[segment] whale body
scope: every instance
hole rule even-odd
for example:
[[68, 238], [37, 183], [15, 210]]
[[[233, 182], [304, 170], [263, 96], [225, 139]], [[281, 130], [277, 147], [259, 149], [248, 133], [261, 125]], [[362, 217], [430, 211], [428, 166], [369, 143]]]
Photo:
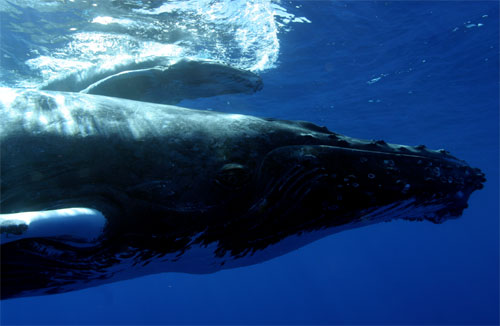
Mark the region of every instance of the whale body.
[[[243, 115], [194, 110], [171, 106], [79, 93], [0, 89], [1, 195], [0, 216], [1, 244], [1, 295], [2, 299], [65, 292], [159, 272], [210, 273], [225, 269], [255, 264], [286, 253], [333, 233], [393, 219], [426, 220], [436, 223], [460, 216], [472, 192], [483, 187], [484, 174], [443, 150], [434, 151], [421, 146], [407, 146], [347, 137], [308, 122], [267, 119]], [[90, 233], [76, 232], [87, 226]]]

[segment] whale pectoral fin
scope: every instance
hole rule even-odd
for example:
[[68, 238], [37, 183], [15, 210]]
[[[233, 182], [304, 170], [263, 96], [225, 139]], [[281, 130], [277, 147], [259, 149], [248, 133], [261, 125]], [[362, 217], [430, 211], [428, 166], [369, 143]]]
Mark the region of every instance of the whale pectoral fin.
[[59, 238], [84, 245], [92, 242], [98, 239], [102, 235], [106, 223], [106, 219], [102, 213], [94, 209], [86, 208], [67, 208], [63, 209], [5, 214], [0, 214], [0, 236], [2, 244], [28, 238]]
[[205, 61], [198, 61], [182, 60], [168, 67], [156, 67], [119, 72], [90, 85], [80, 92], [91, 94], [108, 96], [166, 104], [176, 104], [184, 99], [193, 99], [203, 97], [208, 97], [226, 94], [243, 93], [252, 93], [262, 89], [262, 79], [255, 73], [215, 62]]

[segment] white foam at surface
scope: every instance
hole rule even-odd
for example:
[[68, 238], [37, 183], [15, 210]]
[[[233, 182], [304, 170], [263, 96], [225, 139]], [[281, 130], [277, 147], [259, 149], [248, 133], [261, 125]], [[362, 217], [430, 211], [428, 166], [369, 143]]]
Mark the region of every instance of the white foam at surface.
[[66, 208], [64, 209], [26, 212], [7, 214], [0, 214], [0, 225], [4, 226], [8, 225], [27, 226], [26, 230], [20, 234], [4, 233], [1, 234], [1, 244], [10, 242], [26, 238], [51, 237], [63, 237], [71, 240], [89, 242], [96, 240], [102, 233], [107, 220], [102, 213], [94, 209], [86, 208]]
[[[52, 80], [57, 80], [82, 71], [82, 78], [87, 79], [86, 71], [90, 71], [91, 76], [99, 67], [116, 66], [131, 61], [141, 62], [143, 59], [161, 57], [178, 60], [187, 57], [197, 60], [206, 59], [222, 62], [235, 67], [255, 71], [263, 71], [274, 68], [277, 64], [280, 51], [279, 33], [291, 31], [291, 25], [299, 23], [310, 23], [310, 20], [289, 11], [295, 11], [276, 0], [261, 0], [249, 1], [237, 0], [187, 0], [183, 1], [169, 0], [160, 1], [153, 5], [146, 1], [137, 3], [143, 5], [124, 13], [122, 8], [114, 2], [102, 2], [97, 7], [89, 8], [83, 2], [18, 0], [15, 6], [4, 5], [0, 7], [15, 21], [17, 8], [31, 8], [39, 12], [41, 16], [55, 12], [82, 12], [81, 17], [76, 16], [63, 26], [68, 32], [64, 35], [54, 35], [62, 46], [50, 49], [41, 44], [34, 43], [25, 62], [21, 63], [25, 68], [9, 71], [0, 69], [0, 73], [10, 74], [9, 80], [2, 85], [13, 87], [23, 87], [36, 88]], [[28, 39], [38, 39], [38, 29], [30, 25], [24, 26], [24, 21], [19, 21], [20, 28], [27, 31]], [[29, 75], [20, 73], [25, 70]]]
[[120, 24], [125, 26], [129, 26], [133, 25], [134, 22], [132, 20], [128, 19], [118, 19], [108, 16], [97, 16], [99, 17], [95, 17], [92, 21], [92, 23], [95, 23], [105, 25], [113, 23], [116, 24]]
[[0, 103], [6, 108], [10, 107], [10, 106], [17, 96], [17, 92], [14, 90], [10, 88], [4, 87], [0, 87]]

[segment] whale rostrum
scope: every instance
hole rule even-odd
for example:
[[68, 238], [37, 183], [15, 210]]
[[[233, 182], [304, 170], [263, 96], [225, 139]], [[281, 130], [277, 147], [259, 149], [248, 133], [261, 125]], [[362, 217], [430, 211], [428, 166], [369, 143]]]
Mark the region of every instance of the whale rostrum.
[[[1, 297], [7, 298], [59, 293], [154, 273], [167, 272], [205, 273], [258, 263], [286, 253], [333, 233], [393, 219], [424, 220], [439, 223], [461, 215], [472, 192], [482, 188], [485, 174], [442, 150], [436, 151], [420, 146], [407, 146], [347, 137], [311, 123], [259, 118], [245, 115], [212, 112], [78, 93], [5, 89], [0, 89], [1, 192]], [[88, 236], [77, 231], [81, 226], [90, 229]]]

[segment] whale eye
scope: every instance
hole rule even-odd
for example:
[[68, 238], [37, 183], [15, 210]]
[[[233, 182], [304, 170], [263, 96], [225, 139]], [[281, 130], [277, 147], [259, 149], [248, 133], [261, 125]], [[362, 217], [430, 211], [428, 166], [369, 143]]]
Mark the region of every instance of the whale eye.
[[229, 163], [224, 165], [219, 171], [216, 176], [215, 182], [224, 188], [229, 189], [240, 189], [248, 183], [250, 179], [250, 173], [246, 167], [240, 164], [233, 163]]

